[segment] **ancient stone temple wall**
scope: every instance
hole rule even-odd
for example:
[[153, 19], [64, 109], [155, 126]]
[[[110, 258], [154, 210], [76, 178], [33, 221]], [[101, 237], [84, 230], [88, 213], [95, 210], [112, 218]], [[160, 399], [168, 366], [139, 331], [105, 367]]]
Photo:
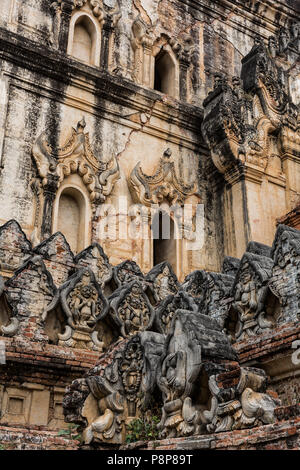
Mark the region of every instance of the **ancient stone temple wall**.
[[[86, 448], [107, 448], [125, 445], [132, 422], [145, 416], [157, 416], [157, 445], [161, 448], [297, 448], [299, 444], [299, 348], [300, 340], [299, 317], [299, 231], [284, 225], [278, 226], [272, 248], [252, 241], [241, 259], [225, 257], [222, 273], [197, 270], [188, 275], [183, 283], [179, 282], [170, 264], [164, 261], [144, 275], [137, 264], [129, 260], [113, 267], [100, 245], [92, 244], [75, 257], [63, 235], [58, 232], [33, 249], [18, 223], [13, 220], [0, 227], [1, 268], [0, 365], [1, 418], [0, 427], [0, 441], [5, 448], [77, 448], [76, 432], [67, 431], [70, 423], [81, 436], [81, 444]], [[241, 447], [246, 430], [253, 429], [252, 439]], [[147, 448], [147, 443], [139, 443], [140, 448]]]
[[[0, 441], [10, 448], [78, 448], [76, 435], [58, 433], [77, 424], [85, 448], [125, 445], [131, 422], [142, 417], [148, 409], [161, 419], [156, 429], [161, 448], [187, 446], [214, 448], [238, 448], [251, 428], [254, 437], [245, 446], [284, 448], [299, 447], [299, 227], [300, 176], [299, 65], [300, 40], [299, 9], [294, 1], [281, 2], [226, 0], [1, 0], [0, 29], [0, 358], [3, 350], [6, 363], [0, 364]], [[163, 222], [167, 222], [167, 237], [163, 231]]]
[[[1, 65], [0, 88], [1, 103], [0, 116], [0, 219], [3, 224], [14, 217], [35, 246], [60, 229], [64, 232], [76, 254], [92, 242], [101, 242], [113, 265], [129, 259], [134, 259], [145, 273], [164, 257], [170, 261], [181, 281], [195, 268], [219, 271], [224, 255], [240, 257], [251, 239], [270, 244], [274, 236], [277, 218], [292, 210], [298, 201], [299, 191], [298, 147], [296, 107], [297, 103], [299, 29], [296, 23], [298, 13], [291, 5], [272, 7], [264, 2], [188, 2], [123, 2], [119, 0], [90, 1], [60, 0], [56, 2], [5, 0], [1, 18], [0, 43]], [[181, 234], [170, 249], [156, 250], [150, 237], [152, 224], [149, 209], [153, 204], [157, 210], [170, 211], [174, 232]], [[197, 204], [203, 204], [204, 224], [196, 230], [203, 233], [196, 244], [192, 237]], [[192, 221], [178, 221], [173, 205], [191, 205]], [[116, 217], [119, 222], [115, 230], [102, 231], [106, 219], [109, 227]], [[129, 236], [130, 224], [141, 229], [144, 235]], [[134, 204], [141, 204], [147, 208], [143, 213]], [[226, 110], [226, 122], [221, 122]]]

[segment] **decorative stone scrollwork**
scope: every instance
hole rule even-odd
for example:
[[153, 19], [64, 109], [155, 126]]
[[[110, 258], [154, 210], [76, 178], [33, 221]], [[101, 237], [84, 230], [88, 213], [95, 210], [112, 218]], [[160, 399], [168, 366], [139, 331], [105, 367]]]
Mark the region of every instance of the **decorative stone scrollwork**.
[[109, 298], [110, 307], [113, 313], [113, 318], [116, 324], [119, 326], [122, 336], [127, 337], [135, 334], [140, 331], [149, 330], [153, 323], [155, 314], [147, 296], [144, 291], [142, 283], [138, 281], [132, 281], [132, 282], [116, 290]]
[[144, 174], [141, 168], [140, 162], [135, 166], [130, 175], [129, 184], [134, 196], [135, 200], [147, 206], [154, 204], [158, 204], [162, 202], [164, 198], [168, 200], [172, 206], [175, 203], [182, 205], [189, 196], [198, 195], [197, 190], [197, 185], [195, 182], [187, 185], [176, 175], [175, 164], [171, 159], [172, 153], [170, 149], [167, 149], [160, 160], [159, 166], [154, 174], [150, 176]]
[[42, 317], [43, 309], [47, 307], [52, 301], [54, 297], [56, 289], [51, 276], [47, 270], [41, 256], [36, 255], [28, 259], [14, 274], [6, 283], [5, 288], [5, 297], [11, 312], [8, 323], [0, 328], [3, 334], [8, 336], [21, 335], [26, 332], [28, 337], [32, 338], [35, 341], [39, 341], [46, 342], [48, 339], [44, 331], [44, 325], [42, 321]]
[[179, 283], [177, 278], [171, 266], [168, 262], [162, 262], [150, 270], [145, 279], [149, 284], [153, 292], [156, 303], [161, 301], [170, 295], [175, 295], [179, 288]]
[[45, 132], [42, 133], [33, 147], [33, 156], [38, 169], [38, 172], [44, 187], [48, 184], [50, 176], [58, 176], [58, 187], [64, 178], [72, 173], [78, 173], [81, 177], [89, 192], [91, 201], [104, 201], [106, 196], [110, 193], [116, 180], [119, 178], [119, 168], [117, 160], [113, 157], [109, 162], [104, 162], [98, 159], [92, 152], [89, 139], [89, 134], [84, 132], [86, 125], [84, 117], [77, 125], [76, 129], [72, 128], [72, 135], [65, 144], [61, 147], [53, 149], [47, 141]]
[[103, 289], [105, 285], [112, 279], [113, 273], [113, 269], [109, 262], [108, 258], [104, 252], [101, 246], [97, 243], [93, 243], [92, 245], [81, 252], [75, 257], [75, 264], [79, 267], [89, 267], [93, 272], [95, 276], [97, 282], [101, 287]]
[[197, 270], [187, 275], [184, 281], [181, 286], [181, 289], [188, 293], [192, 297], [197, 305], [200, 305], [202, 299], [205, 293], [204, 287], [207, 279], [207, 275], [206, 271]]
[[[275, 421], [274, 409], [281, 403], [265, 392], [267, 379], [263, 370], [252, 368], [237, 368], [234, 375], [233, 370], [226, 378], [226, 372], [218, 375], [211, 375], [209, 379], [209, 388], [212, 394], [211, 409], [208, 411], [204, 411], [202, 415], [208, 432], [221, 432], [257, 426], [263, 424], [269, 424]], [[239, 378], [238, 384], [234, 386], [234, 380], [231, 379], [232, 386], [228, 388], [228, 382], [230, 382], [230, 374], [234, 379]], [[225, 383], [227, 377], [227, 387], [223, 388], [222, 379]]]
[[108, 304], [99, 286], [91, 269], [87, 268], [82, 268], [69, 279], [57, 292], [53, 301], [44, 312], [43, 317], [45, 321], [49, 313], [55, 309], [60, 304], [67, 318], [67, 324], [63, 333], [58, 333], [59, 345], [78, 348], [91, 349], [102, 351], [104, 342], [99, 339], [97, 327], [98, 322], [106, 316], [108, 309]]

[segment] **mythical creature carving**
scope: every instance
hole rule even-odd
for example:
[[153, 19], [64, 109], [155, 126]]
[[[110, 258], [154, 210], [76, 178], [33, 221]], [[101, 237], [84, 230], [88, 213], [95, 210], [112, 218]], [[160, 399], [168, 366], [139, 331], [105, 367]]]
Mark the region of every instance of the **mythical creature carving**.
[[[263, 370], [252, 368], [244, 368], [236, 367], [235, 375], [233, 371], [227, 372], [228, 379], [225, 372], [218, 375], [211, 375], [208, 384], [212, 397], [210, 410], [203, 411], [202, 418], [206, 426], [207, 431], [211, 433], [228, 431], [246, 428], [273, 423], [275, 419], [274, 411], [276, 407], [280, 405], [280, 401], [274, 398], [266, 392], [267, 377]], [[227, 388], [223, 388], [222, 379], [225, 383], [226, 378]], [[237, 385], [233, 385], [237, 378], [239, 379]], [[228, 387], [228, 382], [231, 382], [231, 387]]]
[[188, 197], [194, 195], [198, 196], [197, 185], [195, 182], [191, 184], [185, 184], [181, 179], [177, 177], [175, 165], [171, 158], [172, 153], [170, 149], [167, 149], [160, 160], [159, 166], [154, 174], [149, 176], [144, 173], [141, 168], [140, 162], [135, 166], [130, 175], [129, 184], [134, 196], [135, 200], [147, 206], [160, 203], [166, 198], [172, 206], [176, 204], [182, 205]]
[[292, 321], [299, 321], [300, 312], [299, 301], [300, 279], [300, 231], [284, 225], [279, 225], [277, 229], [273, 245], [272, 252], [274, 263], [272, 271], [272, 275], [269, 282], [269, 286], [273, 294], [278, 298], [280, 305], [280, 315], [277, 321], [280, 323]]
[[155, 301], [159, 302], [166, 298], [167, 296], [176, 294], [179, 288], [179, 283], [177, 278], [171, 266], [168, 262], [162, 262], [150, 270], [146, 277], [146, 280], [149, 284], [154, 294]]
[[232, 309], [236, 312], [238, 319], [236, 327], [235, 336], [236, 340], [242, 340], [260, 333], [264, 330], [273, 326], [275, 322], [275, 318], [271, 318], [266, 311], [266, 300], [268, 292], [268, 283], [271, 276], [273, 265], [273, 260], [268, 257], [246, 252], [242, 258], [240, 267], [235, 279], [232, 291], [232, 295], [234, 299], [232, 305]]
[[119, 327], [122, 335], [125, 337], [133, 335], [140, 331], [144, 331], [150, 329], [154, 320], [154, 311], [147, 296], [144, 291], [143, 286], [139, 281], [132, 281], [132, 282], [116, 290], [109, 298], [110, 307], [113, 313], [113, 318], [115, 322]]
[[95, 276], [96, 280], [103, 290], [105, 285], [112, 279], [113, 273], [113, 269], [109, 262], [108, 258], [104, 252], [101, 246], [97, 243], [93, 243], [92, 245], [81, 252], [75, 257], [75, 264], [79, 267], [89, 267], [93, 272]]
[[121, 340], [112, 346], [100, 359], [99, 364], [88, 373], [84, 382], [74, 383], [69, 386], [63, 403], [65, 416], [67, 421], [77, 423], [84, 427], [83, 438], [86, 444], [93, 442], [103, 442], [119, 444], [125, 441], [125, 424], [132, 418], [141, 416], [143, 409], [150, 397], [155, 385], [156, 371], [159, 359], [163, 351], [163, 336], [153, 332], [143, 332], [129, 339]]
[[[44, 331], [44, 326], [41, 322], [43, 308], [51, 303], [55, 294], [56, 289], [51, 276], [47, 270], [41, 256], [35, 255], [27, 260], [14, 274], [6, 283], [5, 292], [7, 302], [11, 312], [8, 324], [2, 326], [1, 330], [3, 334], [8, 336], [21, 335], [26, 331], [32, 336], [33, 340], [38, 341], [46, 342], [48, 339]], [[20, 293], [20, 285], [23, 287]]]
[[98, 336], [97, 323], [106, 316], [108, 309], [108, 304], [98, 284], [95, 279], [94, 273], [88, 268], [82, 268], [69, 279], [57, 292], [53, 300], [43, 314], [43, 320], [46, 320], [48, 314], [55, 309], [60, 304], [67, 318], [67, 324], [64, 332], [58, 334], [58, 344], [65, 346], [77, 348], [92, 349], [102, 351], [104, 344]]
[[297, 108], [292, 102], [288, 94], [287, 85], [288, 77], [281, 67], [277, 66], [275, 59], [269, 53], [261, 38], [256, 38], [253, 48], [242, 60], [241, 78], [233, 76], [231, 86], [225, 77], [218, 73], [215, 77], [215, 85], [214, 89], [203, 102], [204, 108], [204, 117], [202, 127], [203, 134], [210, 149], [213, 161], [218, 170], [230, 179], [230, 170], [237, 169], [240, 173], [248, 163], [257, 167], [258, 171], [263, 171], [268, 164], [270, 143], [270, 133], [279, 132], [278, 154], [286, 152], [292, 142], [298, 142], [297, 135], [299, 127], [297, 123]]

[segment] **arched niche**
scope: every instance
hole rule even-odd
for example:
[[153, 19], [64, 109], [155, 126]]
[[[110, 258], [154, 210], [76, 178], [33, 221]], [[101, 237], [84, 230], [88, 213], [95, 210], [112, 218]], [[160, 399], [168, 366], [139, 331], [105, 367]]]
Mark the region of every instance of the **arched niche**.
[[177, 228], [173, 219], [165, 209], [159, 209], [154, 215], [152, 219], [151, 229], [152, 235], [152, 250], [153, 266], [154, 266], [164, 261], [168, 261], [177, 275], [178, 271], [178, 244], [179, 240], [177, 234]]
[[171, 47], [167, 43], [163, 47], [159, 48], [154, 48], [153, 77], [153, 88], [156, 90], [178, 99], [179, 95], [179, 65], [175, 55]]
[[53, 227], [52, 232], [54, 233], [58, 231], [62, 232], [69, 244], [74, 254], [78, 253], [90, 244], [90, 228], [92, 215], [91, 212], [90, 203], [86, 188], [82, 188], [80, 184], [81, 180], [79, 176], [75, 174], [67, 178], [60, 187], [55, 199], [54, 208]]
[[99, 66], [100, 62], [101, 36], [101, 28], [98, 22], [90, 15], [84, 12], [77, 12], [72, 17], [70, 24], [70, 28], [67, 53], [80, 61], [92, 65]]

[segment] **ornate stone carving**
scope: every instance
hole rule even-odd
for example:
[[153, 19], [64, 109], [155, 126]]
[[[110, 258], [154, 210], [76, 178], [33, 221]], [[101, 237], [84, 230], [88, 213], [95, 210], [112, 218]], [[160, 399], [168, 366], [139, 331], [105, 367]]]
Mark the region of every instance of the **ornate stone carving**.
[[219, 325], [223, 328], [227, 319], [229, 314], [229, 310], [232, 300], [232, 292], [231, 292], [234, 281], [234, 277], [233, 276], [220, 273], [214, 273], [208, 272], [204, 288], [205, 290], [205, 294], [202, 298], [199, 304], [199, 311], [204, 314], [217, 321]]
[[82, 268], [69, 279], [57, 292], [53, 300], [43, 314], [43, 320], [46, 320], [48, 314], [60, 304], [67, 318], [67, 322], [65, 330], [62, 334], [58, 333], [59, 345], [77, 348], [88, 349], [93, 349], [101, 351], [104, 345], [103, 338], [99, 338], [97, 327], [98, 322], [106, 316], [108, 309], [108, 303], [95, 279], [94, 273], [88, 268]]
[[[252, 368], [244, 368], [237, 367], [234, 375], [233, 371], [227, 373], [228, 377], [226, 377], [226, 371], [218, 375], [211, 375], [208, 384], [212, 395], [211, 410], [203, 412], [202, 416], [208, 432], [221, 432], [257, 426], [264, 424], [269, 424], [275, 421], [274, 409], [280, 404], [279, 400], [275, 399], [265, 392], [267, 379], [263, 370]], [[222, 381], [228, 385], [224, 388]], [[239, 378], [237, 385], [233, 383]]]
[[135, 166], [130, 175], [129, 184], [134, 196], [135, 200], [147, 206], [161, 203], [163, 199], [167, 199], [171, 205], [176, 204], [176, 203], [182, 205], [189, 196], [198, 195], [197, 190], [197, 185], [195, 182], [191, 184], [185, 184], [182, 179], [178, 178], [176, 172], [174, 163], [171, 159], [172, 153], [170, 149], [167, 149], [160, 160], [159, 166], [154, 174], [149, 176], [144, 173], [141, 168], [140, 162]]
[[97, 282], [101, 287], [103, 289], [105, 285], [112, 279], [113, 273], [113, 269], [109, 262], [108, 258], [104, 252], [101, 246], [97, 243], [93, 243], [93, 244], [78, 254], [75, 258], [75, 264], [79, 267], [89, 267], [93, 272], [95, 276]]
[[63, 234], [59, 232], [57, 232], [45, 240], [40, 244], [34, 248], [34, 253], [42, 256], [44, 262], [53, 279], [56, 286], [61, 286], [68, 279], [70, 272], [74, 267], [74, 257], [70, 247]]
[[277, 229], [273, 245], [272, 252], [274, 263], [272, 271], [272, 275], [270, 279], [269, 286], [273, 294], [278, 298], [280, 305], [280, 315], [277, 321], [280, 323], [292, 321], [299, 321], [300, 313], [299, 291], [300, 291], [300, 231], [287, 226], [279, 225]]
[[123, 286], [135, 280], [143, 283], [144, 279], [144, 276], [138, 265], [133, 260], [127, 260], [114, 267], [113, 272], [113, 277], [115, 282], [118, 287]]
[[179, 283], [177, 278], [170, 264], [165, 261], [155, 266], [150, 270], [145, 279], [149, 284], [153, 292], [154, 296], [156, 302], [159, 302], [166, 298], [167, 296], [176, 294], [179, 288]]
[[163, 351], [163, 336], [153, 332], [145, 332], [128, 339], [119, 341], [105, 354], [100, 359], [99, 364], [89, 372], [83, 382], [74, 381], [68, 389], [63, 403], [66, 420], [70, 422], [75, 422], [84, 427], [83, 438], [86, 444], [93, 442], [102, 442], [119, 444], [125, 441], [125, 423], [131, 418], [140, 417], [152, 394], [155, 384], [156, 372], [159, 359]]
[[271, 258], [264, 256], [246, 252], [242, 258], [240, 267], [235, 279], [231, 295], [235, 298], [232, 304], [232, 309], [236, 312], [238, 320], [236, 327], [235, 336], [236, 340], [243, 340], [249, 337], [254, 336], [266, 329], [272, 327], [275, 323], [275, 318], [270, 317], [266, 309], [266, 300], [268, 292], [268, 283], [272, 273], [273, 261]]
[[119, 326], [121, 333], [124, 337], [133, 335], [140, 331], [144, 331], [150, 329], [154, 320], [154, 311], [147, 296], [144, 291], [142, 283], [138, 281], [131, 281], [129, 284], [119, 288], [109, 297], [110, 308], [111, 308], [114, 321]]
[[235, 277], [236, 274], [239, 268], [240, 263], [240, 259], [228, 256], [227, 255], [224, 259], [222, 267], [222, 272], [225, 274]]
[[[101, 0], [72, 0], [72, 10], [84, 8], [84, 6], [88, 6], [95, 17], [99, 22], [102, 25], [104, 21], [112, 20], [115, 25], [121, 16], [120, 11], [120, 7], [119, 0], [116, 0], [116, 4], [115, 7], [110, 7], [106, 5], [105, 1]], [[51, 4], [51, 7], [54, 11], [59, 12], [61, 11], [62, 0], [57, 0]]]
[[246, 163], [257, 166], [259, 171], [263, 171], [267, 166], [270, 155], [270, 133], [280, 132], [279, 138], [278, 153], [285, 152], [292, 142], [298, 141], [297, 137], [298, 127], [296, 116], [298, 111], [288, 95], [287, 86], [288, 76], [276, 63], [267, 50], [261, 38], [256, 38], [253, 48], [243, 59], [241, 77], [233, 77], [231, 86], [225, 77], [220, 74], [215, 75], [215, 88], [204, 101], [204, 118], [202, 128], [205, 139], [210, 149], [213, 161], [219, 171], [230, 177], [229, 171], [235, 167], [241, 173]]
[[176, 295], [170, 295], [167, 297], [160, 303], [155, 312], [155, 321], [158, 331], [166, 336], [169, 333], [171, 326], [173, 318], [177, 310], [189, 310], [195, 312], [199, 311], [192, 297], [180, 290]]
[[200, 305], [202, 299], [205, 293], [204, 287], [207, 279], [207, 275], [206, 271], [197, 270], [187, 275], [184, 281], [181, 286], [181, 289], [188, 293], [194, 300], [197, 305]]
[[65, 178], [72, 173], [78, 173], [89, 192], [91, 201], [104, 201], [106, 196], [110, 194], [113, 188], [115, 182], [119, 177], [119, 167], [115, 156], [108, 162], [104, 162], [98, 159], [92, 151], [89, 139], [89, 134], [84, 132], [86, 125], [84, 117], [77, 125], [76, 129], [72, 128], [72, 135], [63, 146], [55, 149], [51, 147], [47, 140], [45, 131], [40, 135], [33, 147], [32, 153], [44, 188], [49, 184], [50, 180], [57, 179], [57, 188]]
[[[161, 438], [168, 438], [198, 434], [201, 428], [202, 419], [200, 410], [203, 404], [195, 399], [197, 395], [195, 387], [203, 364], [203, 355], [212, 359], [222, 355], [224, 359], [234, 359], [235, 355], [225, 334], [221, 332], [218, 324], [206, 316], [188, 311], [178, 310], [172, 323], [171, 330], [166, 339], [165, 352], [161, 359], [157, 377], [157, 382], [163, 396], [163, 402], [162, 419], [158, 426], [161, 432]], [[202, 394], [197, 390], [199, 396]]]

